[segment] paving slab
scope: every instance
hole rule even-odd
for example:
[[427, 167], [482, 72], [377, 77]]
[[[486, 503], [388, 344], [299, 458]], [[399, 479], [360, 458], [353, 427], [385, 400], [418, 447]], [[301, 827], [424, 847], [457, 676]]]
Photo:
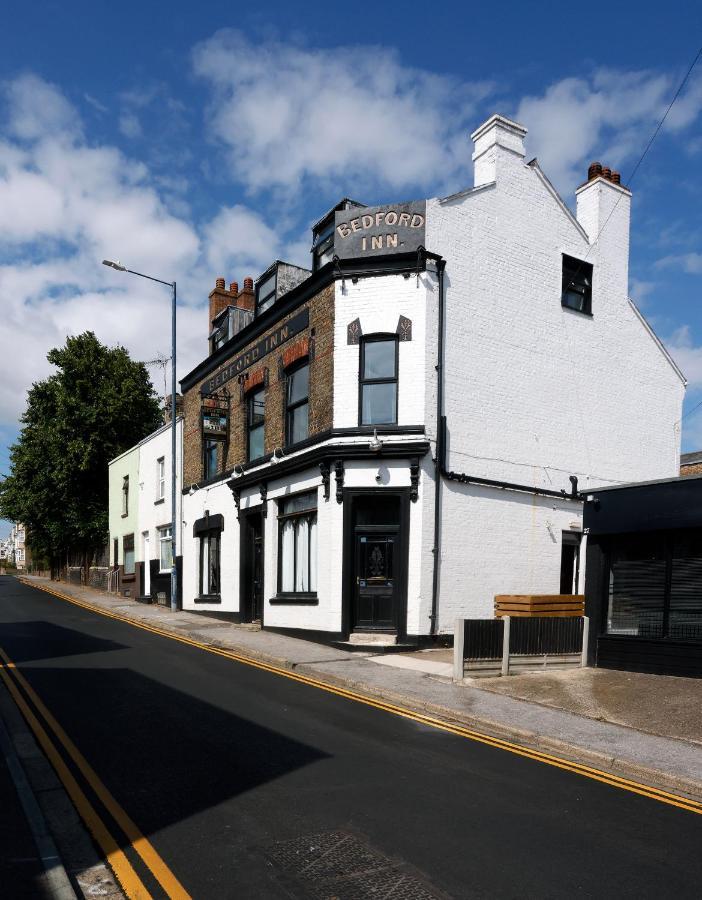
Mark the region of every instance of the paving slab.
[[[197, 641], [312, 676], [331, 685], [337, 685], [466, 725], [476, 730], [585, 763], [662, 788], [677, 791], [702, 801], [702, 746], [698, 743], [694, 726], [695, 707], [699, 716], [701, 682], [688, 686], [679, 704], [683, 714], [678, 721], [689, 725], [665, 730], [665, 715], [657, 717], [658, 734], [646, 730], [645, 703], [625, 721], [626, 691], [602, 707], [622, 718], [621, 722], [606, 721], [584, 700], [585, 690], [569, 689], [567, 679], [558, 677], [549, 687], [531, 674], [500, 679], [480, 679], [479, 685], [468, 679], [459, 685], [433, 669], [437, 665], [449, 665], [436, 651], [392, 655], [394, 659], [416, 660], [412, 664], [391, 665], [381, 653], [357, 653], [294, 637], [225, 623], [215, 631], [207, 627], [198, 613], [174, 612], [160, 606], [132, 603], [94, 590], [28, 577], [26, 581], [70, 596], [97, 609], [114, 612], [134, 622], [187, 636]], [[670, 679], [662, 678], [656, 696], [665, 709], [666, 693], [673, 689]], [[628, 684], [630, 693], [644, 689], [636, 678]], [[567, 697], [581, 697], [580, 705], [564, 702]], [[592, 683], [598, 690], [600, 683], [594, 675]]]

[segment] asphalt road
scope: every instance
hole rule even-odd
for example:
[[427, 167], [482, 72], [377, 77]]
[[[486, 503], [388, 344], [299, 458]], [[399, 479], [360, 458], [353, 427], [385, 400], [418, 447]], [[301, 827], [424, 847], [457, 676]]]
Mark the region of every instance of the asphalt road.
[[[702, 878], [702, 816], [423, 725], [92, 613], [11, 579], [0, 579], [0, 645], [186, 890], [195, 898], [433, 898], [691, 897], [699, 898]], [[166, 896], [122, 836], [120, 842], [154, 896]]]

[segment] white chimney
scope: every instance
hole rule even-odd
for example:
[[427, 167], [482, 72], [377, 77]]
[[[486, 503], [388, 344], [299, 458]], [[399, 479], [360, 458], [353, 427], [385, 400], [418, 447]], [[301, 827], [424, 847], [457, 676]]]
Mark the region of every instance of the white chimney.
[[621, 185], [619, 173], [594, 162], [589, 168], [588, 181], [576, 190], [577, 207], [576, 218], [587, 234], [591, 245], [597, 240], [596, 256], [608, 271], [608, 277], [614, 281], [618, 293], [626, 298], [628, 291], [629, 232], [630, 227], [631, 193], [627, 188]]
[[525, 155], [524, 141], [527, 131], [525, 127], [496, 113], [470, 135], [475, 147], [472, 157], [474, 164], [474, 183], [476, 187], [496, 181], [501, 171], [523, 160]]

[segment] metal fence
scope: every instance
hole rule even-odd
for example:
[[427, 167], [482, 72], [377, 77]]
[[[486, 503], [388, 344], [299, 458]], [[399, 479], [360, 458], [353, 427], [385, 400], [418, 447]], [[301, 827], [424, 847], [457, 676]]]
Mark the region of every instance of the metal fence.
[[472, 675], [503, 675], [540, 668], [568, 668], [586, 665], [589, 621], [587, 617], [504, 617], [495, 619], [457, 619], [454, 640], [454, 678], [461, 681], [467, 671]]

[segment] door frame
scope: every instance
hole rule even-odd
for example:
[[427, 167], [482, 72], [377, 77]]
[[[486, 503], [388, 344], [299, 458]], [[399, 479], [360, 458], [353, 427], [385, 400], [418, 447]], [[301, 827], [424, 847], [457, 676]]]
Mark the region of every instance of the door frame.
[[342, 574], [342, 619], [341, 628], [344, 640], [348, 640], [351, 629], [352, 607], [354, 596], [355, 548], [354, 509], [356, 498], [367, 495], [400, 496], [400, 512], [398, 536], [400, 546], [398, 555], [399, 567], [397, 576], [395, 621], [398, 644], [407, 640], [407, 600], [410, 518], [410, 487], [395, 488], [377, 487], [366, 488], [344, 488], [343, 493], [343, 551]]
[[[141, 536], [142, 540], [143, 572], [143, 596], [151, 596], [151, 581], [150, 558], [150, 531], [144, 531]], [[149, 554], [147, 558], [147, 553]]]
[[263, 504], [240, 511], [239, 518], [240, 549], [239, 560], [239, 601], [240, 621], [245, 623], [253, 621], [252, 599], [248, 590], [252, 576], [253, 558], [253, 543], [250, 539], [251, 527], [248, 520], [255, 516], [260, 516], [262, 545], [261, 554], [262, 581], [261, 596], [261, 625], [264, 625], [265, 605], [265, 525], [266, 519], [263, 513]]

